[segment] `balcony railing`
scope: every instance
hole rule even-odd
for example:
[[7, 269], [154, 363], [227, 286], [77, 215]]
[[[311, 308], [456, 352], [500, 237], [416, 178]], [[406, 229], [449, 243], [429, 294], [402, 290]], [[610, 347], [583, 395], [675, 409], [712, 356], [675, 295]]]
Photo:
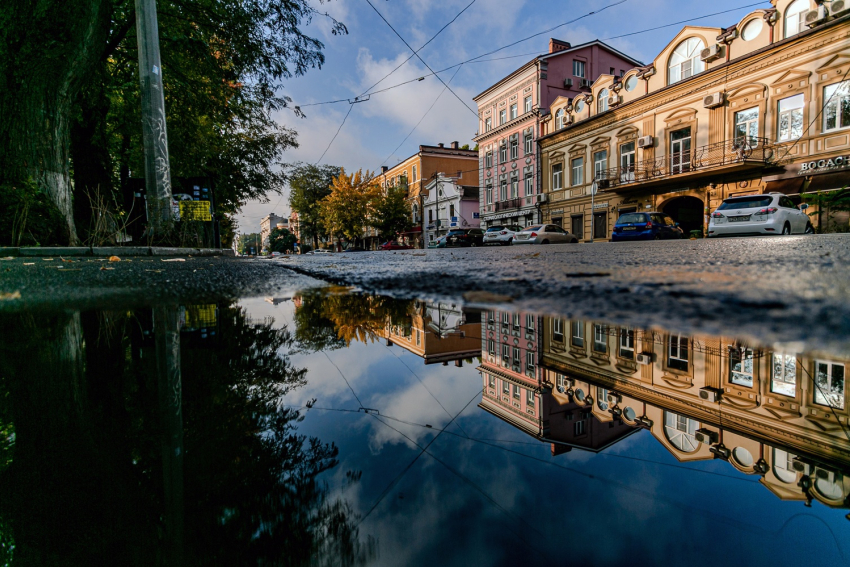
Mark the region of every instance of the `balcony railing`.
[[495, 203], [495, 212], [511, 209], [519, 208], [523, 206], [523, 198], [517, 198], [508, 200]]
[[610, 189], [672, 177], [683, 174], [705, 170], [720, 169], [737, 166], [760, 166], [770, 164], [774, 154], [774, 144], [766, 138], [749, 137], [744, 141], [728, 141], [711, 144], [677, 152], [672, 152], [655, 159], [638, 161], [633, 165], [610, 168], [596, 172], [596, 180], [600, 190]]

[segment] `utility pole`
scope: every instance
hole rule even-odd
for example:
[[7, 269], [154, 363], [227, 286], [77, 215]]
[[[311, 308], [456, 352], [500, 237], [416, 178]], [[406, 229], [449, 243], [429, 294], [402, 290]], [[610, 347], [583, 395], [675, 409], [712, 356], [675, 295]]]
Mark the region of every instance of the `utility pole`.
[[146, 188], [148, 219], [148, 236], [159, 235], [168, 227], [173, 218], [171, 206], [172, 194], [161, 63], [158, 34], [158, 23], [156, 11], [156, 0], [135, 0], [136, 24], [139, 58], [139, 74], [141, 87], [145, 182]]

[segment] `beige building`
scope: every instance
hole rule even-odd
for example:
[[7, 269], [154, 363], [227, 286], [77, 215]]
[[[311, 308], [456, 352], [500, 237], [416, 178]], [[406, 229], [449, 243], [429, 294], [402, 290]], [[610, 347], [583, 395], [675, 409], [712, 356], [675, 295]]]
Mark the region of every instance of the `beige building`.
[[[799, 203], [802, 193], [840, 189], [850, 183], [850, 4], [840, 1], [817, 3], [813, 0], [771, 0], [774, 8], [755, 10], [729, 28], [685, 27], [649, 65], [627, 71], [623, 76], [599, 75], [585, 94], [553, 101], [549, 118], [542, 123], [540, 145], [544, 193], [548, 194], [542, 209], [543, 221], [561, 225], [583, 239], [608, 240], [618, 215], [633, 211], [660, 211], [670, 214], [686, 232], [705, 228], [709, 213], [728, 196], [780, 191]], [[813, 226], [826, 223], [825, 217], [812, 216]], [[591, 189], [595, 178], [598, 191], [593, 196]]]
[[269, 238], [271, 231], [277, 228], [288, 228], [289, 224], [289, 220], [285, 217], [279, 216], [274, 213], [270, 213], [270, 214], [262, 218], [260, 224], [260, 231], [262, 247], [267, 248], [269, 244]]

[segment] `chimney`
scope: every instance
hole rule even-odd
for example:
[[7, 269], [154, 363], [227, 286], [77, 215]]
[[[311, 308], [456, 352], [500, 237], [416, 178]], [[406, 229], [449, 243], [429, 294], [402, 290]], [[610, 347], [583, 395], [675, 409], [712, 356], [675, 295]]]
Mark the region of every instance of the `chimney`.
[[444, 143], [438, 143], [438, 147], [440, 148], [444, 148]]
[[388, 170], [388, 166], [381, 166], [381, 171], [382, 173], [386, 173]]
[[553, 53], [568, 49], [571, 47], [570, 43], [552, 38], [550, 38], [549, 47], [549, 54]]
[[459, 143], [458, 141], [455, 141], [451, 142], [451, 148], [454, 149], [458, 149], [459, 147]]

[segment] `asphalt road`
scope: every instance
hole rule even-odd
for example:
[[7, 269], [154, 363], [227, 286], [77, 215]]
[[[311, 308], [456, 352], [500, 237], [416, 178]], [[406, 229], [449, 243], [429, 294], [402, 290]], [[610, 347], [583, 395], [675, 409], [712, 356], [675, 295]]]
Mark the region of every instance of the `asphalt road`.
[[367, 291], [406, 297], [454, 299], [466, 297], [468, 303], [484, 307], [496, 299], [468, 293], [484, 291], [508, 297], [512, 307], [540, 312], [691, 332], [702, 332], [757, 340], [769, 344], [795, 342], [798, 348], [850, 351], [850, 235], [808, 235], [802, 236], [620, 243], [606, 243], [419, 250], [296, 256], [279, 264], [330, 282], [355, 286]]

